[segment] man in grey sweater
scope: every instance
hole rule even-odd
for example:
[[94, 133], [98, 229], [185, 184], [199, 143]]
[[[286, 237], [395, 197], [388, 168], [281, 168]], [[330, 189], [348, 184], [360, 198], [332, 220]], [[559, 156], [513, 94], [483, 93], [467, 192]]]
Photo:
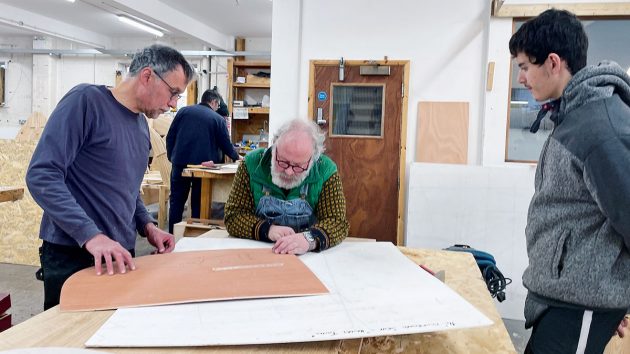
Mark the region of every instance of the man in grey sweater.
[[586, 66], [588, 40], [580, 21], [570, 12], [551, 9], [524, 24], [512, 37], [509, 44], [510, 51], [520, 69], [518, 79], [532, 94], [537, 101], [551, 101], [543, 107], [551, 111], [551, 119], [555, 125], [541, 152], [535, 178], [535, 192], [529, 207], [526, 235], [529, 264], [523, 276], [523, 283], [528, 290], [525, 308], [526, 328], [534, 327], [525, 353], [601, 353], [616, 330], [622, 336], [627, 322], [624, 317], [630, 305], [630, 183], [630, 77], [614, 62], [603, 62], [595, 66]]

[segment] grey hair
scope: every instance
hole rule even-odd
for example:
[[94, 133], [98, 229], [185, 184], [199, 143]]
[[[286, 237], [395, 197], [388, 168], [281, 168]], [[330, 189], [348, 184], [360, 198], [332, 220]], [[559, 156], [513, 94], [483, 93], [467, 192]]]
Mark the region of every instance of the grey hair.
[[310, 120], [302, 119], [294, 119], [284, 123], [274, 134], [274, 144], [277, 144], [285, 134], [292, 132], [305, 132], [311, 137], [313, 146], [313, 161], [317, 161], [325, 150], [324, 144], [325, 138], [324, 134], [316, 123]]
[[177, 65], [181, 65], [186, 78], [186, 81], [189, 82], [193, 79], [195, 74], [192, 67], [180, 52], [170, 47], [157, 44], [155, 44], [141, 50], [134, 54], [132, 61], [129, 68], [129, 76], [132, 77], [136, 76], [143, 68], [148, 67], [155, 71], [159, 75], [165, 74], [168, 72], [176, 69]]

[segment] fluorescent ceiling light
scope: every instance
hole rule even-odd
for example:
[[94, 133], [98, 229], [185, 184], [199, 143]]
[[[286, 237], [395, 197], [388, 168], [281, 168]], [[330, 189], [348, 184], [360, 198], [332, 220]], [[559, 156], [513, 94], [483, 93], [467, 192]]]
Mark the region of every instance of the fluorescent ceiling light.
[[76, 1], [74, 0], [66, 0], [69, 2], [73, 3]]
[[158, 30], [147, 25], [132, 19], [123, 15], [118, 15], [118, 18], [120, 21], [155, 35], [159, 37], [163, 37], [164, 33]]

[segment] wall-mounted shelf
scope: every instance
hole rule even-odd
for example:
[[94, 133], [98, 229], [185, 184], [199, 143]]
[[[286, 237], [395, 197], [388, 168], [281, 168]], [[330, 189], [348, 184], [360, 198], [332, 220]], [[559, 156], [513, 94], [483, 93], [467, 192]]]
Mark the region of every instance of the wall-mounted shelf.
[[242, 84], [238, 83], [234, 83], [232, 86], [236, 88], [270, 88], [270, 84], [265, 84], [247, 83]]
[[[234, 108], [240, 108], [233, 105], [234, 101], [245, 101], [246, 104], [258, 104], [257, 106], [247, 107], [248, 119], [231, 119], [231, 137], [233, 142], [241, 142], [244, 136], [258, 136], [262, 132], [268, 136], [269, 107], [263, 107], [259, 106], [262, 102], [262, 97], [269, 94], [271, 78], [263, 76], [270, 76], [271, 70], [271, 65], [270, 61], [244, 61], [228, 59], [228, 95], [227, 102], [229, 111], [234, 118]], [[236, 82], [239, 77], [245, 79], [245, 83]], [[270, 75], [255, 76], [261, 72]], [[250, 102], [254, 100], [257, 102]]]

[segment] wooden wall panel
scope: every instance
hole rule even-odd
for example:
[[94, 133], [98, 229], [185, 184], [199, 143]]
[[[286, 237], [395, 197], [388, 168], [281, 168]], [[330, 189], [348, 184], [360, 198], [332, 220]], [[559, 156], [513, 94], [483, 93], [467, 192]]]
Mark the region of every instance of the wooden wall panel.
[[17, 201], [0, 203], [0, 263], [7, 263], [33, 265], [39, 265], [38, 248], [41, 242], [38, 237], [40, 223], [43, 212], [32, 198], [26, 187], [25, 178], [26, 170], [37, 142], [33, 141], [21, 142], [13, 140], [0, 140], [0, 185], [8, 185], [24, 187], [24, 195], [22, 199]]
[[418, 109], [418, 124], [417, 133], [415, 162], [421, 162], [442, 163], [467, 164], [468, 135], [469, 113], [469, 106], [468, 102], [419, 102]]

